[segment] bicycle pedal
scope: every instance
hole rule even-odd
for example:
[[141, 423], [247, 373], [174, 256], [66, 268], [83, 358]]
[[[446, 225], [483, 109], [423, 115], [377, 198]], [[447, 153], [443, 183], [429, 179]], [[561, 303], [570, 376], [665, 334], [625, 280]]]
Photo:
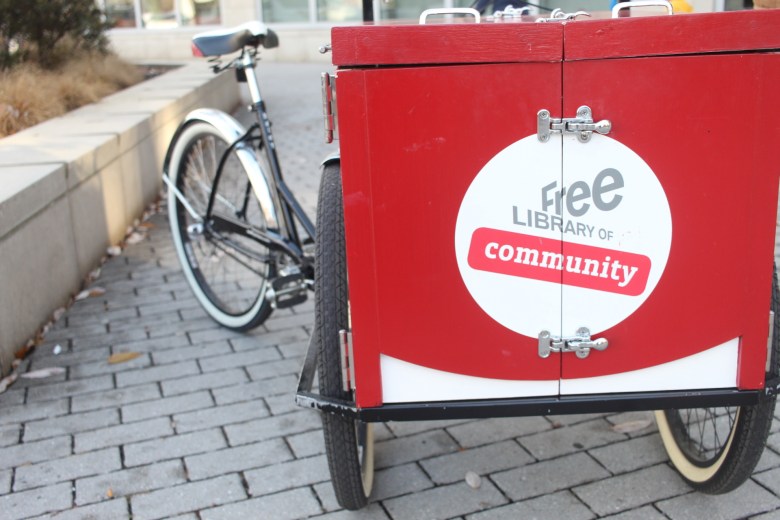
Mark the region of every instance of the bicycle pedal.
[[307, 287], [305, 278], [302, 273], [290, 274], [292, 275], [281, 276], [271, 281], [271, 287], [268, 289], [266, 297], [270, 300], [273, 307], [279, 309], [293, 306], [307, 301]]

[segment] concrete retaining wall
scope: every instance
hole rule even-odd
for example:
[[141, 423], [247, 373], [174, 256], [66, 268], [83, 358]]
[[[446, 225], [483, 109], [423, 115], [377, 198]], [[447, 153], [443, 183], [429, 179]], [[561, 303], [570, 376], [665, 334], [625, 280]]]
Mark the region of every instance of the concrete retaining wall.
[[7, 374], [14, 353], [79, 289], [85, 276], [98, 265], [108, 246], [122, 240], [128, 227], [160, 193], [162, 163], [172, 134], [186, 113], [196, 107], [212, 107], [233, 112], [239, 101], [239, 93], [231, 72], [215, 76], [203, 62], [191, 63], [60, 117], [0, 140], [0, 373]]

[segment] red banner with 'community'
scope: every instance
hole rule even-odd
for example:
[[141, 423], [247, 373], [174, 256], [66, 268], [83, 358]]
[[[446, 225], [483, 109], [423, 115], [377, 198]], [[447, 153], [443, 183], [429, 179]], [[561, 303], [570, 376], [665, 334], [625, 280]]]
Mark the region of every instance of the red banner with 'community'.
[[646, 286], [651, 267], [651, 260], [644, 255], [510, 232], [487, 228], [479, 228], [473, 232], [469, 251], [468, 262], [473, 269], [501, 274], [556, 283], [631, 296], [641, 295]]

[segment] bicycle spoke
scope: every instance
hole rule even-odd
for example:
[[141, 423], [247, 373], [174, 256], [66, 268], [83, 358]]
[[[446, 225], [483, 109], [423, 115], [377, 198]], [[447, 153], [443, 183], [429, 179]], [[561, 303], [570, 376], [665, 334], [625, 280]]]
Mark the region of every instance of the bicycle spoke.
[[[265, 245], [237, 230], [218, 232], [209, 229], [207, 220], [203, 222], [205, 229], [193, 233], [189, 231], [190, 224], [199, 221], [181, 210], [176, 224], [182, 231], [179, 236], [190, 245], [183, 249], [188, 258], [182, 262], [190, 269], [199, 289], [205, 298], [227, 315], [233, 316], [249, 313], [264, 296], [266, 284], [274, 258]], [[256, 229], [261, 235], [265, 230], [264, 214], [251, 189], [244, 166], [233, 150], [224, 162], [218, 184], [214, 186], [217, 169], [230, 144], [209, 131], [193, 139], [182, 156], [177, 186], [187, 201], [199, 215], [205, 215], [213, 191], [214, 205], [212, 209], [213, 215], [240, 223], [239, 228]]]
[[[202, 202], [204, 209], [207, 205], [211, 190], [211, 181], [208, 174], [209, 169], [206, 165], [204, 147], [203, 143], [198, 143], [198, 148], [197, 153], [193, 154], [192, 172], [194, 175], [189, 177], [200, 189], [203, 198]], [[230, 208], [236, 215], [241, 211], [218, 191], [215, 196], [215, 200]], [[210, 161], [213, 166], [215, 172], [218, 164], [216, 157], [216, 145], [213, 144], [208, 147], [210, 157]]]
[[233, 253], [230, 249], [219, 244], [225, 243], [230, 245], [232, 249], [241, 253], [245, 256], [260, 263], [268, 263], [271, 259], [271, 255], [266, 255], [258, 256], [252, 251], [242, 246], [238, 243], [229, 239], [221, 237], [213, 242], [215, 248], [220, 250], [231, 257], [242, 265], [256, 274], [263, 274], [261, 270], [251, 266], [245, 261]]

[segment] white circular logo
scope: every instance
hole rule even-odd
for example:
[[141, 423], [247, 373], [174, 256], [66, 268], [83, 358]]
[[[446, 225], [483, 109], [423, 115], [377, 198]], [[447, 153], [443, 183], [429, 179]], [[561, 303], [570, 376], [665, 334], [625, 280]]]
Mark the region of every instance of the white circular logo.
[[485, 165], [472, 182], [461, 203], [455, 230], [455, 248], [459, 269], [465, 285], [476, 302], [488, 315], [507, 328], [530, 337], [537, 337], [542, 330], [569, 336], [581, 327], [587, 327], [593, 335], [616, 325], [635, 312], [650, 295], [663, 274], [669, 255], [672, 233], [671, 213], [664, 190], [650, 167], [632, 150], [609, 137], [594, 134], [589, 143], [581, 143], [572, 135], [565, 135], [542, 144], [534, 134], [516, 142], [500, 152]]

